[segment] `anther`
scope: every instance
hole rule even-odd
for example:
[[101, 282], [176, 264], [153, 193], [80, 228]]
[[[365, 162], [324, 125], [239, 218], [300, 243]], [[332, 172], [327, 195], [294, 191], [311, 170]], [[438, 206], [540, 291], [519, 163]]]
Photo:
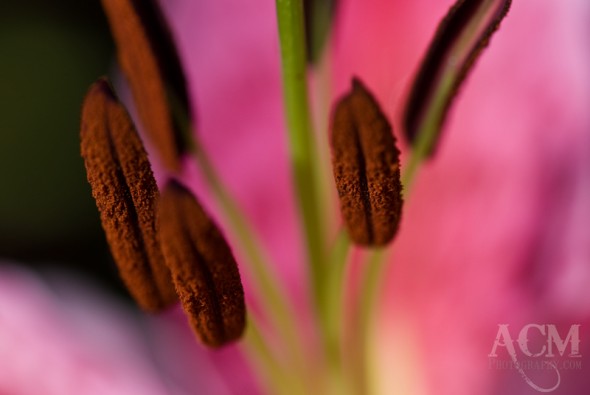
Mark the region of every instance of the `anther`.
[[146, 153], [127, 111], [115, 96], [107, 80], [100, 79], [90, 87], [83, 104], [81, 123], [81, 153], [85, 163], [88, 181], [101, 216], [101, 220], [111, 251], [123, 280], [132, 296], [143, 309], [153, 312], [162, 310], [177, 300], [168, 269], [165, 266], [156, 231], [156, 211], [158, 196], [158, 191]]
[[435, 152], [443, 125], [454, 98], [469, 72], [510, 8], [511, 0], [458, 0], [450, 9], [444, 19], [441, 21], [413, 83], [404, 114], [404, 127], [407, 140], [415, 146], [425, 128], [434, 128], [433, 135], [425, 151], [430, 157]]
[[182, 128], [176, 121], [171, 105], [179, 106], [176, 110], [184, 114], [190, 114], [190, 108], [183, 71], [171, 35], [157, 4], [154, 0], [101, 0], [117, 47], [119, 64], [129, 83], [141, 122], [165, 166], [172, 171], [180, 170], [180, 156], [189, 149], [190, 143]]
[[380, 246], [389, 243], [397, 231], [401, 215], [402, 204], [399, 161], [399, 152], [395, 145], [395, 141], [390, 124], [374, 98], [358, 79], [353, 79], [352, 90], [337, 103], [332, 116], [332, 157], [334, 174], [339, 196], [342, 215], [351, 238], [355, 243], [370, 246]]
[[245, 328], [245, 309], [244, 294], [237, 265], [229, 246], [216, 225], [205, 212], [192, 193], [175, 181], [170, 181], [163, 191], [160, 204], [159, 215], [163, 251], [183, 307], [188, 316], [194, 331], [204, 344], [213, 347], [219, 347], [240, 337]]

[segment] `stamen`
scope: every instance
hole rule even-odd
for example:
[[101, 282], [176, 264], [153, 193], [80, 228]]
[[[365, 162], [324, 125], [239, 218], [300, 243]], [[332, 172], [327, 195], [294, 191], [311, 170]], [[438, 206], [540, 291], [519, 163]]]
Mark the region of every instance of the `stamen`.
[[245, 308], [244, 295], [237, 264], [227, 243], [214, 222], [210, 219], [192, 193], [178, 183], [173, 181], [164, 188], [159, 210], [160, 227], [163, 251], [182, 304], [196, 333], [203, 343], [209, 346], [218, 347], [237, 339], [242, 335], [245, 325]]
[[169, 30], [156, 3], [152, 0], [102, 0], [103, 7], [108, 18], [112, 33], [117, 46], [118, 59], [122, 70], [129, 82], [142, 124], [168, 170], [178, 171], [180, 166], [179, 159], [182, 154], [188, 151], [191, 144], [181, 126], [176, 124], [169, 102], [182, 107], [180, 113], [190, 115], [190, 108], [183, 71]]
[[434, 153], [440, 136], [440, 132], [457, 91], [483, 50], [487, 46], [492, 35], [497, 29], [510, 8], [511, 0], [458, 0], [440, 23], [435, 35], [413, 84], [404, 116], [405, 135], [416, 149], [420, 134], [429, 134], [425, 153], [430, 156]]
[[158, 191], [146, 153], [127, 111], [115, 96], [107, 80], [100, 79], [90, 87], [83, 104], [81, 126], [81, 153], [85, 163], [88, 179], [101, 216], [101, 221], [112, 253], [122, 278], [131, 294], [140, 306], [147, 311], [158, 312], [177, 300], [168, 269], [166, 268], [157, 237], [155, 219]]
[[401, 215], [402, 204], [399, 161], [399, 152], [396, 148], [391, 126], [374, 98], [360, 81], [354, 78], [352, 91], [343, 97], [336, 105], [332, 119], [332, 156], [335, 180], [339, 195], [342, 215], [352, 240], [358, 244], [372, 246], [385, 245], [391, 241], [397, 230]]

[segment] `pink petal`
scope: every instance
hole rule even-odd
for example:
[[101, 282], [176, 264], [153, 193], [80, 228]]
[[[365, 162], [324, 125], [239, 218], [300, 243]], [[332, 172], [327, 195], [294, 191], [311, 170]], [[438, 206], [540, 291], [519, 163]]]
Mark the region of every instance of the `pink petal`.
[[170, 393], [150, 356], [134, 314], [99, 292], [75, 278], [63, 277], [52, 284], [59, 288], [51, 288], [34, 275], [24, 270], [3, 264], [0, 268], [0, 393], [15, 395], [36, 395], [42, 393], [46, 395], [138, 394], [155, 395]]

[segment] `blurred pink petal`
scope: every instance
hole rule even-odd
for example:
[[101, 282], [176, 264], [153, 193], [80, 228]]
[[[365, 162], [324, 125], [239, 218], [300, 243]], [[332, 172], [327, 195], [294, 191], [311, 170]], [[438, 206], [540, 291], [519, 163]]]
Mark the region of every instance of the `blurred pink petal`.
[[[208, 351], [196, 341], [183, 313], [177, 308], [158, 316], [148, 316], [108, 296], [80, 278], [55, 273], [46, 275], [49, 281], [16, 266], [1, 264], [0, 269], [0, 395], [70, 395], [117, 394], [134, 395], [185, 395], [197, 393], [227, 395], [237, 393], [258, 394], [253, 378], [236, 347], [229, 347], [219, 352]], [[234, 380], [229, 382], [223, 372], [232, 371]]]
[[169, 393], [166, 385], [147, 349], [136, 315], [87, 284], [77, 283], [75, 278], [62, 278], [53, 288], [33, 274], [15, 266], [3, 264], [0, 268], [0, 393], [8, 395], [34, 395], [42, 393], [47, 395], [92, 394], [138, 394], [156, 395]]

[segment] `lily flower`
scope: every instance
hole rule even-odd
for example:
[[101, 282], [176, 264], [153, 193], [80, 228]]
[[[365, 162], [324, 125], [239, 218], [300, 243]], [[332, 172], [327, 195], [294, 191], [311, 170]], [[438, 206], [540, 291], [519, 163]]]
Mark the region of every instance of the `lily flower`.
[[[123, 63], [128, 85], [117, 85], [141, 132], [166, 210], [160, 210], [153, 225], [181, 302], [201, 343], [218, 345], [219, 326], [204, 324], [187, 279], [203, 268], [202, 264], [184, 265], [171, 249], [175, 239], [159, 229], [190, 226], [183, 199], [195, 194], [220, 235], [232, 250], [239, 269], [248, 313], [244, 338], [219, 350], [207, 350], [192, 334], [187, 318], [178, 306], [146, 319], [153, 337], [151, 349], [159, 368], [150, 379], [168, 386], [155, 393], [497, 394], [554, 393], [584, 394], [590, 383], [583, 367], [590, 353], [586, 338], [590, 321], [590, 300], [585, 289], [590, 280], [590, 235], [584, 219], [589, 217], [590, 172], [590, 61], [586, 31], [590, 10], [583, 0], [560, 2], [545, 0], [515, 1], [497, 33], [491, 36], [511, 2], [459, 0], [453, 9], [453, 1], [337, 1], [330, 18], [316, 15], [328, 36], [317, 38], [313, 60], [306, 68], [301, 1], [245, 2], [234, 0], [200, 1], [159, 2], [184, 74], [187, 101], [172, 94], [161, 98], [176, 121], [171, 124], [185, 132], [172, 139], [185, 148], [176, 152], [150, 132], [149, 115], [134, 85], [154, 81], [134, 81]], [[376, 248], [370, 243], [381, 228], [375, 216], [383, 199], [373, 199], [374, 179], [389, 169], [388, 180], [400, 174], [403, 191], [394, 190], [399, 182], [385, 184], [392, 202], [385, 211], [393, 233], [389, 248]], [[333, 183], [329, 158], [353, 146], [355, 163], [346, 162]], [[340, 214], [338, 196], [359, 202], [361, 220], [348, 222], [350, 205], [344, 198]], [[197, 246], [196, 262], [203, 253], [202, 233], [184, 244]], [[171, 284], [167, 277], [154, 275], [153, 288]], [[360, 169], [361, 182], [338, 183]], [[99, 205], [108, 235], [108, 211]], [[183, 198], [170, 199], [170, 184]], [[126, 168], [120, 154], [114, 169]], [[356, 225], [363, 229], [359, 242], [354, 234]], [[333, 137], [344, 123], [344, 138]], [[17, 386], [9, 387], [15, 394], [28, 393]], [[365, 132], [378, 123], [380, 133]], [[92, 393], [82, 385], [75, 393]], [[415, 109], [418, 123], [408, 120]], [[235, 281], [233, 259], [228, 265]], [[119, 111], [123, 106], [109, 94]], [[175, 221], [164, 222], [172, 211]], [[371, 247], [353, 246], [351, 240]], [[204, 266], [212, 273], [211, 259]]]

